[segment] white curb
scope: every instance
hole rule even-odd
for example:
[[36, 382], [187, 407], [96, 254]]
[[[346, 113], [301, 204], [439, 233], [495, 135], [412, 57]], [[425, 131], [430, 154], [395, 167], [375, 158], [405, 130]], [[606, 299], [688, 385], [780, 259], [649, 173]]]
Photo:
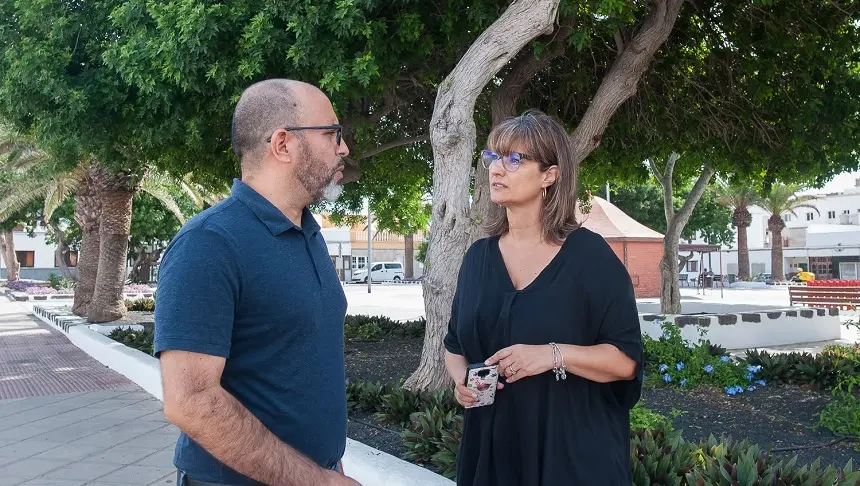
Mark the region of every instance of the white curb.
[[[159, 361], [154, 357], [110, 339], [82, 323], [66, 325], [68, 331], [53, 321], [64, 319], [34, 305], [34, 315], [44, 322], [64, 332], [72, 343], [109, 368], [125, 376], [159, 400], [163, 401], [162, 387]], [[342, 461], [347, 474], [365, 486], [454, 486], [455, 483], [433, 472], [351, 439], [347, 439], [346, 450]]]

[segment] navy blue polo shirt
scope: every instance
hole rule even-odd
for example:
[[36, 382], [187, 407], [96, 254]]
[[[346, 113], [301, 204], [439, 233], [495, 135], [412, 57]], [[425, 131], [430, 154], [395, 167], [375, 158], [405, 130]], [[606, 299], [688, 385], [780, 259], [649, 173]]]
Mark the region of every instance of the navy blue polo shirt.
[[[220, 384], [279, 438], [324, 467], [333, 468], [344, 453], [346, 438], [346, 411], [343, 331], [347, 302], [318, 225], [306, 208], [299, 228], [267, 200], [243, 182], [235, 180], [230, 198], [190, 219], [166, 249], [160, 266], [155, 317], [155, 355], [166, 350], [183, 350], [227, 358]], [[257, 484], [224, 465], [183, 433], [178, 440], [173, 463], [196, 480], [236, 484]]]

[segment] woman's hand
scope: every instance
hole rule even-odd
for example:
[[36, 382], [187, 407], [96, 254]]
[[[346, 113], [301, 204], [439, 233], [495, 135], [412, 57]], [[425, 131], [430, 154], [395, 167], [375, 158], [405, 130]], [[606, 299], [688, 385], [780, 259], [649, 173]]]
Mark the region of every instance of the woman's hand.
[[[473, 406], [477, 400], [477, 396], [476, 392], [465, 385], [465, 377], [456, 382], [454, 393], [458, 403], [467, 408]], [[505, 386], [501, 383], [497, 383], [497, 390], [501, 390]]]
[[551, 345], [526, 345], [518, 344], [500, 350], [484, 362], [488, 365], [498, 364], [499, 373], [505, 376], [508, 383], [530, 376], [538, 375], [553, 369], [554, 363]]

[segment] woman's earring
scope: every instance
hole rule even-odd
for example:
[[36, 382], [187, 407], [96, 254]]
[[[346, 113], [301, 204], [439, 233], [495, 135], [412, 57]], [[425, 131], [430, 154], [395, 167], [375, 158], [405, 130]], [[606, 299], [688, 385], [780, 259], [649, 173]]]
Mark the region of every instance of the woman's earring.
[[542, 191], [543, 199], [546, 199], [547, 193], [547, 189], [545, 186]]

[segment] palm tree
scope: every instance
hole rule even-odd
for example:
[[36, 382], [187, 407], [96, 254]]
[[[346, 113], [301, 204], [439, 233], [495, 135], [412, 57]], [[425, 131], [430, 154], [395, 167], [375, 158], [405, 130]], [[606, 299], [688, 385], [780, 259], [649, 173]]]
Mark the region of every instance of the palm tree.
[[803, 208], [813, 209], [818, 214], [818, 210], [811, 202], [819, 198], [813, 195], [800, 195], [801, 187], [797, 185], [780, 183], [773, 185], [769, 193], [760, 200], [757, 205], [761, 207], [769, 213], [768, 228], [771, 234], [771, 254], [772, 258], [771, 275], [774, 280], [784, 280], [782, 231], [786, 227], [781, 215], [788, 213], [797, 217], [796, 210]]
[[722, 206], [733, 209], [732, 225], [737, 228], [738, 262], [738, 278], [747, 280], [750, 276], [750, 262], [747, 230], [751, 224], [752, 218], [748, 207], [759, 204], [759, 197], [755, 188], [748, 184], [737, 183], [733, 184], [718, 178], [716, 190], [718, 203]]
[[82, 161], [71, 171], [52, 171], [53, 165], [48, 154], [32, 149], [0, 153], [0, 169], [17, 171], [16, 184], [10, 184], [0, 202], [0, 220], [37, 199], [44, 200], [43, 218], [47, 225], [54, 211], [73, 193], [76, 201], [75, 219], [82, 231], [81, 249], [78, 260], [78, 271], [73, 312], [78, 315], [87, 317], [90, 322], [106, 322], [120, 318], [125, 312], [122, 294], [124, 284], [132, 198], [138, 189], [146, 192], [158, 200], [183, 223], [186, 219], [171, 192], [171, 188], [179, 188], [201, 207], [203, 203], [214, 203], [220, 196], [190, 181], [190, 173], [182, 181], [154, 170], [147, 171], [133, 184], [134, 176], [109, 174], [96, 163], [86, 160]]

